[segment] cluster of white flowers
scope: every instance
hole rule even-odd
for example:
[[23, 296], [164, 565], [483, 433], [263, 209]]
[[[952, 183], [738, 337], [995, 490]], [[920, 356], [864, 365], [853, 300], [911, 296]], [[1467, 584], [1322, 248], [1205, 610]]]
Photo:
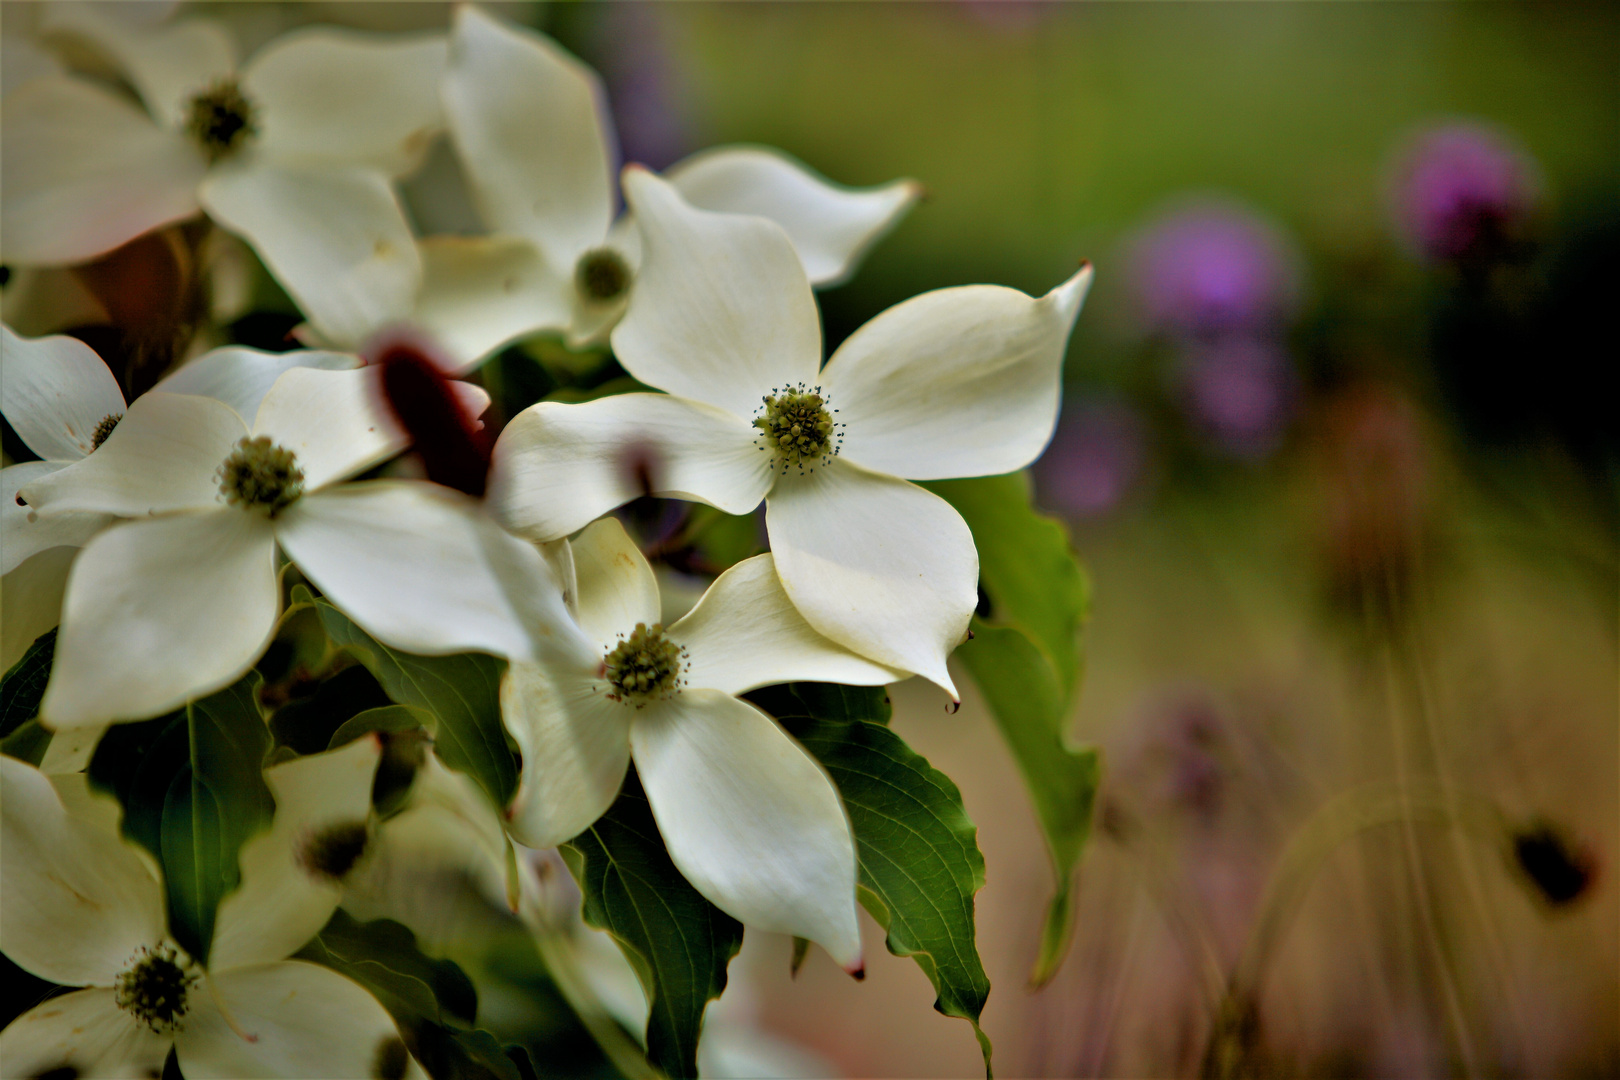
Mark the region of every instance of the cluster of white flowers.
[[[875, 687], [918, 674], [957, 696], [945, 661], [965, 636], [977, 599], [978, 560], [970, 530], [950, 503], [909, 481], [1004, 474], [1028, 466], [1052, 436], [1063, 355], [1091, 276], [1087, 267], [1040, 298], [988, 284], [932, 291], [889, 309], [853, 334], [824, 365], [815, 287], [840, 281], [918, 196], [910, 181], [860, 191], [833, 186], [778, 152], [743, 146], [699, 153], [660, 175], [629, 164], [614, 185], [614, 146], [596, 76], [544, 37], [463, 6], [449, 34], [394, 40], [321, 27], [291, 32], [239, 65], [225, 30], [198, 17], [136, 28], [66, 4], [42, 15], [39, 42], [95, 52], [135, 95], [58, 66], [5, 92], [2, 255], [14, 269], [80, 263], [198, 212], [247, 243], [303, 312], [305, 349], [276, 355], [233, 346], [200, 355], [127, 404], [103, 360], [73, 337], [4, 335], [3, 413], [38, 458], [3, 470], [5, 665], [60, 622], [39, 720], [61, 742], [41, 768], [4, 760], [4, 952], [27, 971], [82, 991], [46, 1001], [0, 1033], [5, 1074], [147, 1075], [174, 1048], [185, 1076], [402, 1076], [419, 1070], [378, 1002], [338, 973], [290, 957], [344, 904], [387, 914], [389, 882], [412, 857], [458, 860], [480, 873], [494, 899], [520, 908], [529, 886], [511, 878], [511, 844], [550, 847], [581, 833], [611, 805], [633, 761], [672, 861], [702, 896], [746, 925], [815, 941], [851, 973], [862, 969], [852, 826], [828, 772], [742, 693], [796, 679]], [[510, 661], [500, 695], [504, 721], [522, 756], [517, 796], [502, 808], [429, 754], [406, 813], [379, 824], [370, 807], [377, 737], [268, 767], [275, 823], [241, 848], [241, 885], [221, 903], [206, 968], [188, 958], [166, 929], [161, 879], [144, 850], [119, 836], [119, 807], [79, 773], [105, 726], [157, 717], [236, 682], [259, 662], [279, 629], [288, 564], [330, 604], [387, 647], [427, 657], [481, 651]], [[371, 343], [403, 326], [433, 344], [444, 375], [462, 376], [511, 341], [549, 332], [574, 345], [603, 342], [646, 391], [527, 408], [499, 433], [482, 498], [417, 478], [367, 475], [408, 449], [415, 434], [391, 403]], [[666, 627], [655, 573], [611, 511], [642, 495], [696, 501], [739, 516], [765, 504], [770, 550], [723, 572], [689, 613]], [[446, 131], [488, 235], [415, 237], [395, 186]], [[452, 381], [450, 402], [476, 418], [490, 401], [477, 385]]]

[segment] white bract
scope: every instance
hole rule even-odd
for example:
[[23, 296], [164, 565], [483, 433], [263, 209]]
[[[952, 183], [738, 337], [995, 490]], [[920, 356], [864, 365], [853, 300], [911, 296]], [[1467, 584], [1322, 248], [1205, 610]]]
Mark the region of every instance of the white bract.
[[[434, 237], [422, 243], [425, 277], [417, 319], [463, 362], [472, 362], [506, 341], [540, 331], [562, 332], [575, 345], [602, 338], [625, 310], [639, 253], [633, 228], [615, 220], [614, 170], [617, 153], [596, 74], [539, 33], [498, 22], [469, 4], [457, 11], [443, 89], [448, 126], [490, 237]], [[768, 216], [787, 228], [813, 282], [829, 284], [845, 278], [868, 247], [894, 224], [917, 198], [918, 186], [906, 180], [864, 190], [835, 187], [779, 152], [748, 146], [703, 151], [670, 168], [669, 180], [697, 205]]]
[[614, 351], [627, 372], [667, 394], [627, 394], [578, 405], [542, 403], [517, 416], [497, 442], [490, 500], [510, 528], [540, 541], [565, 536], [604, 512], [644, 493], [702, 501], [734, 514], [748, 513], [766, 497], [768, 532], [782, 586], [809, 624], [825, 637], [890, 667], [923, 676], [953, 693], [945, 658], [963, 638], [977, 599], [977, 553], [965, 521], [945, 500], [907, 481], [1002, 474], [1027, 466], [1050, 440], [1058, 409], [1065, 345], [1092, 277], [1089, 266], [1040, 299], [1009, 288], [980, 285], [931, 291], [891, 308], [855, 332], [822, 368], [820, 326], [809, 282], [786, 234], [770, 220], [696, 210], [667, 181], [632, 167], [623, 181], [645, 248], [634, 306], [612, 334]]
[[[34, 639], [58, 624], [68, 573], [77, 550], [115, 518], [92, 512], [36, 517], [15, 498], [22, 487], [85, 458], [108, 436], [127, 410], [123, 394], [104, 362], [84, 343], [64, 335], [27, 340], [0, 326], [0, 411], [26, 445], [43, 460], [17, 464], [0, 471], [0, 593], [4, 595], [0, 670], [10, 668]], [[157, 384], [156, 391], [213, 396], [247, 415], [252, 413], [277, 376], [294, 366], [344, 369], [359, 366], [358, 358], [337, 353], [308, 351], [274, 354], [231, 346], [206, 353]]]
[[[214, 398], [151, 392], [136, 400], [107, 440], [91, 457], [23, 487], [22, 496], [41, 516], [90, 511], [127, 518], [103, 530], [82, 549], [69, 581], [52, 674], [41, 705], [41, 722], [55, 729], [152, 716], [232, 682], [258, 659], [274, 632], [281, 596], [276, 556], [278, 546], [327, 597], [374, 637], [420, 655], [477, 650], [508, 656], [529, 654], [535, 633], [567, 618], [556, 590], [507, 590], [505, 574], [530, 582], [545, 580], [539, 552], [489, 522], [476, 502], [449, 489], [418, 481], [338, 482], [399, 452], [407, 440], [382, 405], [377, 367], [335, 372], [296, 367], [282, 374], [258, 406], [251, 427], [236, 410]], [[488, 402], [482, 391], [462, 386], [476, 416]]]
[[23, 762], [0, 758], [0, 823], [6, 860], [6, 887], [0, 894], [0, 934], [7, 956], [34, 976], [83, 989], [51, 998], [17, 1018], [0, 1035], [0, 1056], [7, 1076], [39, 1076], [66, 1067], [81, 1076], [156, 1076], [172, 1046], [187, 1080], [236, 1080], [243, 1077], [422, 1077], [387, 1013], [364, 988], [327, 968], [286, 958], [314, 933], [286, 926], [284, 909], [274, 904], [220, 911], [208, 970], [194, 963], [171, 938], [165, 918], [163, 884], [143, 852], [119, 836], [117, 803], [92, 792], [84, 775], [46, 776]]
[[5, 147], [0, 220], [8, 263], [25, 265], [78, 263], [101, 255], [151, 230], [205, 212], [250, 243], [316, 326], [331, 340], [347, 340], [366, 329], [409, 314], [420, 277], [420, 259], [391, 181], [416, 166], [442, 123], [438, 89], [446, 48], [443, 36], [389, 39], [329, 28], [303, 29], [274, 41], [238, 70], [233, 43], [221, 26], [195, 17], [148, 29], [122, 25], [80, 5], [54, 5], [42, 13], [42, 31], [73, 37], [102, 53], [141, 95], [145, 112], [103, 85], [68, 74], [35, 77], [4, 98]]
[[838, 792], [824, 770], [765, 713], [735, 696], [753, 688], [798, 679], [878, 686], [898, 679], [899, 673], [866, 660], [813, 632], [781, 591], [769, 554], [744, 561], [720, 576], [693, 610], [666, 630], [661, 627], [659, 590], [650, 566], [615, 520], [603, 518], [562, 549], [580, 633], [573, 649], [556, 651], [545, 665], [513, 663], [501, 690], [503, 716], [522, 753], [522, 785], [508, 813], [510, 831], [520, 842], [545, 848], [580, 834], [613, 803], [632, 759], [673, 862], [703, 896], [747, 925], [815, 940], [850, 971], [860, 969], [861, 955], [855, 908], [855, 846]]

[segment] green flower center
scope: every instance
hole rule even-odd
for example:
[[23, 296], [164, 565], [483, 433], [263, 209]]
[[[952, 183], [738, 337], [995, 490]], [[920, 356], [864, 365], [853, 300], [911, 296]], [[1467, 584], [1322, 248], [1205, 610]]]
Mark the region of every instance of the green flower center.
[[801, 384], [796, 387], [786, 387], [763, 398], [762, 414], [753, 419], [753, 425], [761, 431], [761, 449], [774, 451], [785, 472], [790, 467], [797, 466], [802, 474], [808, 462], [813, 472], [814, 463], [827, 464], [839, 451], [841, 425], [832, 418], [836, 410], [831, 410], [819, 387], [809, 388]]
[[679, 687], [684, 666], [684, 650], [664, 636], [662, 625], [638, 623], [632, 633], [606, 654], [603, 674], [613, 688], [610, 699], [641, 707], [651, 702], [671, 696]]
[[272, 517], [297, 500], [303, 493], [304, 472], [298, 466], [293, 452], [273, 443], [267, 436], [243, 438], [222, 465], [218, 473], [221, 493], [230, 505], [262, 510]]
[[632, 276], [630, 268], [621, 255], [612, 249], [603, 247], [589, 250], [580, 257], [575, 267], [575, 284], [580, 294], [589, 302], [599, 304], [607, 303], [621, 297], [629, 286]]
[[370, 834], [367, 824], [362, 821], [334, 824], [310, 836], [303, 844], [298, 855], [299, 862], [312, 876], [336, 882], [344, 878], [362, 858], [369, 844]]
[[98, 423], [92, 434], [92, 452], [103, 444], [113, 431], [122, 418], [122, 414], [107, 414]]
[[235, 154], [247, 140], [258, 132], [256, 108], [242, 93], [236, 79], [227, 78], [216, 82], [191, 99], [185, 126], [188, 133], [213, 163]]
[[187, 974], [185, 968], [190, 962], [173, 945], [164, 945], [155, 950], [142, 947], [133, 965], [115, 978], [116, 1003], [155, 1033], [164, 1034], [178, 1030], [188, 1009], [188, 993], [198, 976]]

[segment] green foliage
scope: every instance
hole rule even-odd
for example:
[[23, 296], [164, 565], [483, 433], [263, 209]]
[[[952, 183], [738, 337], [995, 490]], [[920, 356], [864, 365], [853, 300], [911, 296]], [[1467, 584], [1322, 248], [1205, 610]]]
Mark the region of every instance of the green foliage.
[[261, 677], [252, 671], [234, 685], [152, 721], [112, 726], [98, 745], [88, 770], [92, 783], [113, 793], [124, 806], [123, 833], [156, 855], [163, 869], [170, 930], [177, 942], [197, 961], [207, 963], [218, 903], [240, 884], [238, 856], [242, 844], [269, 825], [275, 807], [261, 771], [271, 750], [271, 739], [255, 699]]
[[8, 670], [0, 681], [0, 738], [10, 737], [20, 727], [37, 716], [52, 666], [57, 631], [53, 629], [34, 641], [21, 658]]
[[519, 782], [517, 759], [501, 720], [499, 688], [507, 663], [486, 654], [468, 653], [436, 657], [421, 657], [397, 651], [376, 641], [325, 600], [317, 602], [322, 621], [333, 644], [350, 652], [369, 670], [394, 702], [424, 711], [432, 717], [436, 751], [447, 767], [469, 774], [486, 790], [496, 806], [508, 806]]
[[727, 966], [742, 944], [743, 926], [701, 897], [670, 860], [645, 795], [632, 768], [618, 799], [594, 825], [561, 849], [584, 894], [583, 916], [588, 924], [611, 933], [638, 974], [650, 1004], [646, 1042], [649, 1059], [671, 1078], [695, 1077], [697, 1047], [705, 1004], [725, 990]]
[[913, 958], [935, 987], [937, 1011], [970, 1021], [990, 1073], [991, 1046], [978, 1021], [991, 987], [976, 950], [974, 896], [984, 883], [984, 862], [957, 786], [886, 726], [891, 711], [881, 688], [859, 688], [820, 684], [794, 684], [749, 695], [778, 719], [830, 773], [844, 800], [857, 844], [860, 901], [886, 931], [890, 953]]
[[967, 521], [979, 552], [981, 585], [989, 600], [989, 613], [973, 621], [974, 638], [955, 653], [973, 675], [1026, 781], [1053, 861], [1057, 885], [1043, 928], [1040, 951], [1030, 980], [1038, 986], [1052, 977], [1064, 956], [1072, 930], [1071, 880], [1089, 832], [1099, 768], [1095, 748], [1071, 749], [1064, 740], [1064, 726], [1076, 699], [1081, 668], [1078, 635], [1090, 608], [1090, 583], [1070, 548], [1066, 532], [1058, 522], [1037, 513], [1031, 504], [1026, 475], [1020, 474], [930, 483], [926, 486], [951, 502]]
[[41, 764], [54, 735], [34, 718], [21, 724], [0, 740], [0, 753], [29, 763], [37, 767]]

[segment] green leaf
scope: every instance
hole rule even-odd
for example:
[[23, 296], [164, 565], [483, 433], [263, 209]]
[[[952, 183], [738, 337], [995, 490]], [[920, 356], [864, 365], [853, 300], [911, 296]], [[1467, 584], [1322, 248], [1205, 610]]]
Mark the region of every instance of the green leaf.
[[751, 699], [774, 715], [828, 771], [843, 797], [857, 844], [860, 901], [887, 932], [886, 944], [893, 955], [913, 957], [936, 989], [936, 1011], [970, 1021], [983, 1053], [988, 1076], [991, 1068], [991, 1043], [978, 1024], [991, 986], [976, 950], [974, 896], [984, 883], [984, 862], [957, 786], [886, 726], [890, 710], [882, 692], [822, 684], [795, 684], [749, 695]]
[[742, 944], [743, 926], [708, 902], [688, 883], [671, 861], [633, 767], [617, 800], [594, 825], [561, 849], [584, 895], [584, 921], [613, 935], [639, 976], [650, 1005], [646, 1041], [649, 1058], [671, 1078], [695, 1077], [697, 1047], [705, 1005], [725, 989], [727, 966]]
[[0, 741], [0, 753], [29, 763], [37, 767], [41, 764], [54, 735], [34, 718], [19, 725]]
[[0, 739], [9, 736], [23, 724], [37, 716], [52, 666], [57, 630], [53, 629], [38, 638], [0, 680]]
[[163, 870], [170, 929], [177, 942], [199, 963], [207, 963], [218, 903], [240, 884], [239, 853], [242, 844], [270, 824], [275, 804], [261, 772], [271, 749], [271, 739], [255, 699], [261, 676], [251, 672], [232, 686], [189, 704], [176, 712], [144, 723], [114, 725], [99, 743], [88, 770], [92, 782], [113, 792], [124, 806], [123, 832], [158, 857]]
[[318, 601], [321, 619], [333, 644], [352, 653], [375, 676], [393, 702], [422, 709], [435, 717], [435, 749], [447, 767], [470, 774], [501, 808], [509, 804], [518, 787], [517, 757], [501, 721], [499, 688], [507, 663], [487, 654], [467, 653], [436, 657], [421, 657], [391, 649], [373, 639], [329, 603]]
[[1088, 835], [1100, 766], [1094, 748], [1069, 748], [1064, 739], [1065, 724], [1076, 699], [1081, 668], [1079, 632], [1089, 613], [1090, 585], [1061, 524], [1034, 511], [1026, 475], [1022, 473], [925, 484], [953, 504], [968, 522], [979, 553], [981, 584], [990, 604], [988, 614], [973, 621], [974, 638], [955, 653], [971, 672], [1017, 762], [1032, 797], [1054, 867], [1057, 888], [1049, 905], [1031, 981], [1038, 986], [1050, 979], [1064, 956], [1072, 930], [1071, 880]]

